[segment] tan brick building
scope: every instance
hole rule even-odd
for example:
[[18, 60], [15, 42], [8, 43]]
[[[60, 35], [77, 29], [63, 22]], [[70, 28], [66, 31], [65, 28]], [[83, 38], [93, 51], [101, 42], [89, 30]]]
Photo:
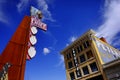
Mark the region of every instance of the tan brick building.
[[8, 74], [5, 74], [5, 76], [0, 78], [0, 80], [8, 80]]
[[66, 72], [67, 80], [108, 80], [103, 69], [103, 65], [109, 62], [118, 58], [119, 56], [120, 58], [120, 51], [119, 51], [108, 44], [104, 38], [100, 38], [100, 39], [95, 36], [95, 32], [92, 30], [90, 30], [84, 34], [79, 38], [71, 44], [64, 49], [61, 53], [64, 57]]

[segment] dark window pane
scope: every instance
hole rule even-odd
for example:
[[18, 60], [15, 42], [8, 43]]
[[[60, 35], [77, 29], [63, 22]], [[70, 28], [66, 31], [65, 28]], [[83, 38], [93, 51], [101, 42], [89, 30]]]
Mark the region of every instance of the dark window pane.
[[67, 58], [68, 60], [69, 58], [69, 54], [66, 54]]
[[77, 48], [78, 54], [80, 51], [79, 47], [78, 46]]
[[87, 41], [83, 43], [84, 48], [88, 48], [90, 45], [88, 41]]
[[80, 59], [81, 64], [82, 62], [86, 61], [85, 57], [86, 56], [82, 55], [81, 54]]
[[98, 71], [98, 69], [96, 63], [94, 62], [95, 63], [90, 64], [90, 69], [91, 67], [92, 72], [97, 71]]
[[66, 55], [68, 60], [69, 59], [71, 58], [71, 54], [69, 53]]
[[86, 41], [86, 45], [89, 46], [90, 46], [89, 41]]
[[87, 59], [89, 59], [93, 57], [92, 51], [90, 50], [91, 51], [86, 52], [87, 56]]
[[80, 69], [75, 71], [77, 72], [76, 73], [77, 77], [81, 77], [82, 76], [81, 73]]
[[68, 67], [69, 69], [73, 67], [72, 61], [68, 62]]
[[71, 72], [70, 75], [71, 80], [74, 80], [75, 78], [74, 72]]
[[83, 70], [84, 75], [89, 74], [88, 67], [86, 66], [82, 68]]
[[83, 49], [81, 45], [77, 47], [78, 53], [82, 51]]
[[87, 48], [86, 43], [83, 43], [84, 48]]
[[83, 48], [81, 44], [80, 47], [79, 45], [81, 52], [83, 49]]

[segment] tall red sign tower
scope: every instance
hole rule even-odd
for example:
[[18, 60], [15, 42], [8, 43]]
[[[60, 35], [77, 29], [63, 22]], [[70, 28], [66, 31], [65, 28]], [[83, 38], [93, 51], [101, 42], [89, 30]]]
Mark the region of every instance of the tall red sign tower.
[[24, 80], [24, 76], [26, 61], [26, 57], [30, 59], [32, 54], [32, 58], [34, 54], [33, 53], [35, 52], [30, 52], [32, 51], [28, 49], [32, 46], [32, 47], [35, 45], [31, 44], [30, 39], [30, 35], [32, 35], [30, 31], [31, 31], [31, 27], [35, 25], [31, 24], [31, 21], [34, 21], [34, 22], [32, 23], [37, 24], [39, 25], [35, 27], [41, 26], [41, 28], [45, 28], [45, 30], [46, 30], [45, 26], [41, 25], [36, 22], [35, 21], [35, 19], [31, 17], [33, 16], [28, 17], [30, 16], [25, 16], [18, 27], [16, 31], [8, 43], [6, 47], [0, 56], [0, 70], [2, 70], [3, 66], [8, 62], [12, 64], [12, 65], [8, 70], [8, 80]]

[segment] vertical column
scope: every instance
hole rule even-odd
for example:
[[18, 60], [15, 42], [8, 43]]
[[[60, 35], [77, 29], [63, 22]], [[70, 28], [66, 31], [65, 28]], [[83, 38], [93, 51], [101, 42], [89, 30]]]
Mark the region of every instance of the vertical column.
[[8, 79], [11, 80], [24, 80], [25, 65], [26, 63], [26, 55], [28, 47], [29, 33], [30, 28], [30, 24], [31, 18], [27, 16], [25, 16], [22, 21], [18, 27], [16, 31], [8, 43], [6, 47], [2, 53], [0, 57], [0, 70], [1, 70], [4, 64], [8, 62], [12, 64], [12, 67], [9, 68], [8, 73]]

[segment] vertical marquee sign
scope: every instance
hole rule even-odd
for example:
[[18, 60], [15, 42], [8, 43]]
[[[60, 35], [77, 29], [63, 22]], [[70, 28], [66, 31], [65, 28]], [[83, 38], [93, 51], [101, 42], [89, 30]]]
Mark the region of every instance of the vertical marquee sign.
[[30, 30], [29, 36], [28, 49], [27, 59], [29, 60], [35, 56], [36, 54], [36, 50], [34, 46], [37, 42], [36, 36], [34, 35], [36, 35], [38, 31], [37, 28], [39, 28], [45, 31], [47, 30], [47, 25], [41, 21], [42, 17], [42, 15], [41, 11], [33, 7], [31, 7], [31, 17]]
[[[26, 56], [28, 60], [29, 58], [29, 60], [35, 56], [36, 52], [34, 45], [35, 45], [37, 41], [36, 36], [35, 36], [37, 32], [37, 28], [39, 28], [45, 31], [47, 30], [46, 24], [42, 23], [40, 19], [42, 18], [42, 15], [40, 11], [33, 7], [31, 7], [31, 16], [25, 16], [19, 25], [12, 37], [9, 41], [5, 48], [0, 56], [0, 76], [4, 77], [4, 73], [6, 75], [8, 76], [9, 80], [24, 80], [24, 76], [26, 61]], [[9, 66], [7, 66], [5, 64], [8, 62], [12, 64], [12, 65], [9, 69], [7, 73], [7, 75], [6, 73], [7, 70]], [[5, 65], [5, 67], [3, 67], [4, 65]]]

